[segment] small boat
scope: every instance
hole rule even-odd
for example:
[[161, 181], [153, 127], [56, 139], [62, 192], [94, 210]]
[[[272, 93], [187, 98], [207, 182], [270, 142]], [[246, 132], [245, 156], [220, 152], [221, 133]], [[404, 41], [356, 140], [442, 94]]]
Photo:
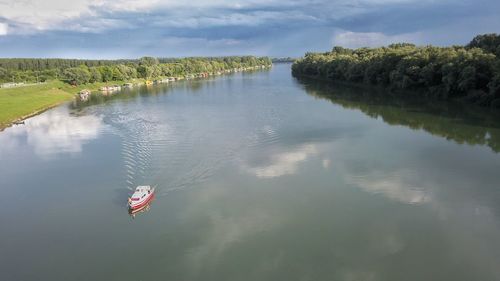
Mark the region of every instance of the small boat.
[[128, 200], [128, 206], [130, 211], [136, 211], [140, 210], [146, 206], [147, 206], [150, 201], [154, 198], [154, 191], [155, 191], [154, 187], [148, 186], [138, 186], [135, 190], [131, 197]]

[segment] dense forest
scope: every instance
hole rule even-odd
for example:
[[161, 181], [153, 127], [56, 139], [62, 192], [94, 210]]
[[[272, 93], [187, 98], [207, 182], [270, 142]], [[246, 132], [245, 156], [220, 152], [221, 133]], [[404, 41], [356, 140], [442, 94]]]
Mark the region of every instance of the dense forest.
[[135, 78], [153, 79], [158, 77], [167, 76], [180, 76], [193, 73], [214, 72], [229, 69], [262, 65], [268, 66], [271, 65], [271, 60], [266, 57], [260, 57], [246, 56], [240, 57], [234, 56], [232, 57], [214, 57], [202, 58], [196, 57], [179, 59], [144, 57], [140, 59], [130, 60], [87, 60], [65, 59], [29, 59], [25, 58], [15, 59], [0, 59], [0, 83], [11, 82], [41, 82], [53, 79], [59, 79], [74, 84], [81, 84], [91, 82], [122, 81]]
[[483, 106], [500, 107], [500, 35], [494, 34], [477, 35], [467, 46], [436, 47], [432, 46], [417, 46], [413, 44], [403, 43], [393, 44], [386, 47], [350, 49], [336, 46], [330, 52], [320, 53], [307, 53], [304, 58], [297, 60], [292, 67], [293, 76], [304, 76], [338, 82], [345, 82], [362, 83], [381, 86], [396, 90], [416, 90], [427, 97], [435, 97], [443, 99], [454, 99], [459, 98]]

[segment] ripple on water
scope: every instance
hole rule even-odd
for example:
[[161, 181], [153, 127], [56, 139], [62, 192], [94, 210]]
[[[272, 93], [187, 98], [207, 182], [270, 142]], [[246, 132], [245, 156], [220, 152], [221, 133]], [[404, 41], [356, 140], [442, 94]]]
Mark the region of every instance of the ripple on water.
[[[122, 139], [121, 155], [123, 160], [124, 175], [124, 184], [126, 188], [132, 190], [138, 185], [146, 184], [158, 186], [158, 196], [163, 196], [172, 191], [184, 189], [207, 181], [223, 166], [237, 158], [241, 152], [249, 148], [260, 149], [266, 146], [272, 146], [282, 140], [279, 130], [283, 113], [272, 107], [263, 106], [256, 109], [249, 130], [239, 130], [238, 126], [234, 126], [235, 130], [226, 138], [221, 138], [220, 133], [227, 133], [228, 124], [222, 122], [218, 123], [209, 121], [218, 118], [201, 118], [195, 121], [191, 118], [174, 112], [168, 112], [161, 108], [156, 111], [151, 108], [148, 112], [140, 111], [134, 111], [132, 107], [117, 107], [107, 110], [104, 119]], [[238, 122], [232, 119], [226, 122]], [[250, 119], [245, 118], [245, 122]]]

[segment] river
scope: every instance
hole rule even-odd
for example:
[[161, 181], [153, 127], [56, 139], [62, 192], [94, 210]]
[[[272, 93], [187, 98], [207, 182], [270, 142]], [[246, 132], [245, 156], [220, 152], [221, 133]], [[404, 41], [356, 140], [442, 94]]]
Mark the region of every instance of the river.
[[[300, 81], [290, 76], [290, 64], [277, 64], [271, 69], [127, 90], [110, 97], [93, 97], [89, 105], [64, 104], [27, 120], [25, 125], [14, 126], [0, 133], [0, 279], [8, 281], [49, 280], [218, 280], [454, 280], [500, 280], [500, 118], [495, 114], [462, 108], [458, 105], [384, 98], [364, 89], [334, 87], [311, 81]], [[156, 185], [156, 199], [147, 210], [132, 216], [127, 213], [126, 203], [132, 189], [141, 184]]]

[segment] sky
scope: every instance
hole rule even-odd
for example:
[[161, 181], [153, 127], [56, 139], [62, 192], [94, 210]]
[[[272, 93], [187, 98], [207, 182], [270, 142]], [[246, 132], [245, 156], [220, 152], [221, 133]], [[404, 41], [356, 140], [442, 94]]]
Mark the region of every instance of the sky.
[[182, 1], [160, 0], [0, 0], [0, 57], [48, 57], [102, 59], [133, 58], [144, 56], [168, 57], [250, 55], [280, 57], [287, 56], [298, 57], [309, 51], [327, 51], [336, 45], [353, 48], [362, 47], [375, 47], [397, 42], [408, 42], [420, 45], [462, 45], [468, 43], [476, 34], [491, 33], [500, 33], [500, 0], [492, 0], [307, 0], [280, 1], [276, 0], [186, 0]]

